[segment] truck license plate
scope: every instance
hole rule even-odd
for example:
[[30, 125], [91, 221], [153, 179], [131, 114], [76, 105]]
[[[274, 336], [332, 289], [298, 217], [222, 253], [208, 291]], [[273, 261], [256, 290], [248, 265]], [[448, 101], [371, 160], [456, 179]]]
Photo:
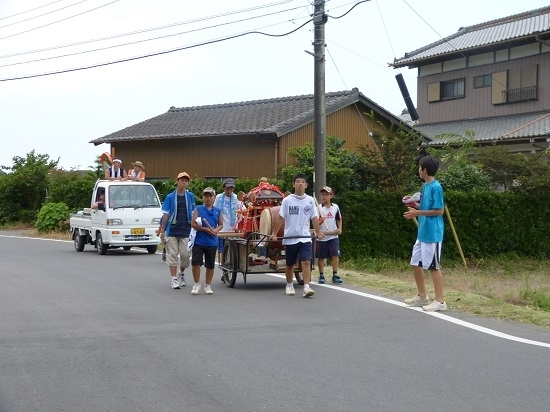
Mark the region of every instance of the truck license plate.
[[131, 235], [144, 235], [145, 233], [145, 228], [131, 228]]

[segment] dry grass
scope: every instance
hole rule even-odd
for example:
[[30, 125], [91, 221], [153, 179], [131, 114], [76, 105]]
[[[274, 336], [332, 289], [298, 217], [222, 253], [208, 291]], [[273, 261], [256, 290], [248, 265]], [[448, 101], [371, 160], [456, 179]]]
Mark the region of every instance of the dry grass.
[[[550, 267], [546, 261], [514, 258], [502, 258], [489, 261], [482, 261], [472, 265], [467, 269], [458, 262], [452, 263], [443, 268], [445, 298], [450, 309], [487, 317], [510, 320], [550, 328]], [[400, 298], [412, 297], [417, 291], [412, 274], [407, 262], [378, 261], [363, 264], [364, 270], [360, 270], [356, 264], [344, 264], [339, 273], [347, 283], [371, 289], [380, 294]], [[427, 292], [433, 296], [433, 287], [430, 275], [426, 273]]]

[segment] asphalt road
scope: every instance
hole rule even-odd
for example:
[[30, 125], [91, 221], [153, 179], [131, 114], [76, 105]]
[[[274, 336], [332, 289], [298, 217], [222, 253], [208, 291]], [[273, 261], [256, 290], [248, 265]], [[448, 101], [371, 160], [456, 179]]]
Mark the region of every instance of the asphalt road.
[[111, 251], [100, 257], [89, 244], [83, 253], [77, 253], [70, 242], [11, 237], [9, 232], [0, 232], [0, 412], [29, 411], [396, 411], [416, 412], [437, 411], [550, 411], [550, 331], [507, 322], [475, 318], [451, 311], [441, 315], [430, 315], [356, 288], [313, 285], [316, 293], [312, 299], [302, 299], [300, 286], [295, 297], [284, 296], [284, 281], [275, 275], [250, 275], [245, 286], [241, 275], [234, 289], [222, 285], [216, 272], [213, 284], [214, 296], [191, 296], [189, 287], [171, 290], [168, 269], [158, 256], [139, 251]]

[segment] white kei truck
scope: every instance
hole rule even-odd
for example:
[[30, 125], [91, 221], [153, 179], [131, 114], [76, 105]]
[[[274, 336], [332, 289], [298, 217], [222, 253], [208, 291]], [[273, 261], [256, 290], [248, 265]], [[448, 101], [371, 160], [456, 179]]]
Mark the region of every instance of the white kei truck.
[[102, 193], [105, 197], [104, 202], [97, 204], [97, 208], [86, 208], [70, 215], [70, 228], [76, 251], [82, 252], [86, 244], [94, 245], [99, 255], [105, 255], [110, 248], [122, 248], [129, 251], [132, 247], [146, 248], [148, 253], [152, 254], [156, 252], [160, 239], [156, 234], [162, 215], [160, 200], [154, 186], [145, 182], [98, 180], [95, 184], [91, 199], [92, 207], [99, 199]]

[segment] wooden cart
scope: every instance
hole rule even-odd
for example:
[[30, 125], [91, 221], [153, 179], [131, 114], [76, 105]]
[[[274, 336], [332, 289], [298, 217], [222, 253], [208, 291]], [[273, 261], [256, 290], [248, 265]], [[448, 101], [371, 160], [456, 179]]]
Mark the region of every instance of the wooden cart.
[[[247, 279], [247, 275], [252, 274], [277, 273], [285, 273], [285, 269], [286, 263], [284, 254], [279, 252], [275, 255], [271, 254], [268, 258], [264, 259], [258, 257], [257, 253], [258, 249], [258, 245], [267, 241], [270, 235], [256, 232], [252, 232], [245, 236], [239, 236], [239, 233], [235, 233], [235, 237], [226, 236], [224, 249], [219, 266], [223, 273], [223, 280], [228, 287], [233, 288], [236, 282], [238, 273], [242, 273], [246, 285]], [[298, 283], [303, 285], [303, 277], [301, 271], [301, 264], [298, 262], [294, 270], [295, 277]], [[315, 252], [315, 239], [313, 236], [312, 241], [312, 250], [311, 269], [314, 270]], [[278, 238], [279, 241], [285, 238]]]

